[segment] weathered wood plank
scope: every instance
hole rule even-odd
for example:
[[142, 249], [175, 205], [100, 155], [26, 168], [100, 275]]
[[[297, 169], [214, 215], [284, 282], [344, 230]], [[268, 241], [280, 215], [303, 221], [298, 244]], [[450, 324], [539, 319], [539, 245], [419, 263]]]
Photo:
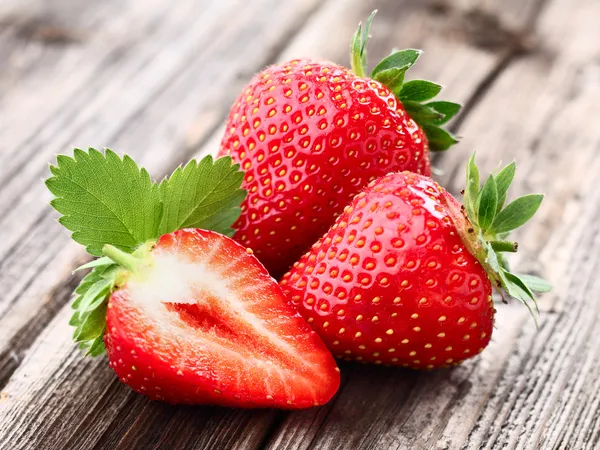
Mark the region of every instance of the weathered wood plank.
[[[73, 0], [55, 0], [46, 4], [34, 1], [15, 1], [6, 5], [0, 20], [6, 30], [1, 42], [3, 59], [1, 88], [2, 100], [0, 115], [3, 163], [18, 167], [26, 160], [27, 151], [15, 152], [38, 134], [46, 137], [65, 123], [66, 110], [71, 109], [70, 117], [80, 113], [75, 102], [83, 106], [105, 84], [115, 70], [126, 70], [133, 63], [141, 64], [151, 56], [150, 47], [157, 51], [166, 43], [164, 32], [177, 30], [177, 24], [182, 25], [181, 13], [168, 12], [169, 5], [161, 0], [151, 0], [144, 4], [134, 3], [124, 4], [112, 0], [90, 4]], [[77, 38], [60, 44], [44, 38], [48, 29], [60, 30], [64, 33], [71, 33]], [[14, 175], [15, 171], [2, 170], [2, 181], [9, 175]], [[189, 11], [190, 2], [182, 4], [181, 8]], [[155, 41], [146, 38], [156, 32]], [[214, 14], [214, 8], [207, 11], [208, 16]], [[144, 41], [150, 41], [144, 48]]]

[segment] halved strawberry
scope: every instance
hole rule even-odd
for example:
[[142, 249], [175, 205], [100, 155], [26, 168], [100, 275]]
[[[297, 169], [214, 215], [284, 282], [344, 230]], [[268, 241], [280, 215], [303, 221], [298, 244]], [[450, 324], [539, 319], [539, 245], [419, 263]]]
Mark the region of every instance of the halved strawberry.
[[117, 290], [112, 293], [108, 306], [105, 342], [111, 366], [122, 381], [135, 390], [152, 398], [173, 403], [212, 404], [241, 407], [277, 407], [294, 409], [323, 404], [333, 396], [339, 385], [339, 372], [333, 359], [322, 342], [284, 297], [280, 288], [250, 251], [228, 238], [215, 232], [196, 229], [185, 229], [161, 236], [155, 245], [150, 244], [132, 256], [110, 246], [105, 246], [105, 254], [125, 268], [116, 277]]

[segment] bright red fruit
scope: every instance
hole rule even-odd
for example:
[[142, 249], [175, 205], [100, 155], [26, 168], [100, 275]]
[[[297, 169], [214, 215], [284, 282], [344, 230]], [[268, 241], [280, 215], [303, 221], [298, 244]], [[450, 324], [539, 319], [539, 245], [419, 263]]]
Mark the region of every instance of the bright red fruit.
[[[484, 211], [493, 209], [500, 222], [494, 225], [487, 219], [483, 228], [483, 212], [478, 216], [481, 220], [470, 223], [456, 200], [430, 178], [407, 172], [385, 175], [354, 198], [327, 233], [293, 267], [280, 283], [284, 291], [322, 338], [336, 357], [361, 361], [405, 366], [415, 368], [431, 368], [456, 364], [482, 351], [489, 343], [493, 328], [495, 310], [492, 300], [492, 285], [490, 279], [513, 295], [516, 275], [509, 273], [505, 261], [499, 266], [496, 251], [515, 251], [516, 244], [495, 240], [495, 229], [517, 227], [525, 221], [514, 219], [514, 210], [504, 214], [498, 194], [489, 201], [486, 193], [478, 203]], [[541, 200], [539, 195], [537, 203], [527, 215], [532, 216]], [[508, 215], [512, 223], [500, 224]]]
[[152, 250], [147, 263], [125, 277], [126, 281], [112, 295], [109, 301], [105, 339], [110, 364], [121, 380], [135, 390], [152, 398], [173, 403], [212, 404], [240, 407], [276, 407], [294, 409], [324, 404], [333, 396], [339, 386], [339, 372], [332, 357], [318, 337], [285, 299], [279, 287], [262, 266], [246, 249], [225, 236], [210, 231], [184, 229], [162, 236]]
[[430, 174], [429, 149], [443, 150], [456, 142], [452, 136], [438, 127], [459, 111], [459, 105], [447, 102], [421, 103], [434, 97], [439, 92], [440, 86], [424, 81], [403, 82], [404, 74], [420, 55], [420, 50], [407, 50], [396, 53], [382, 61], [374, 70], [371, 78], [364, 76], [366, 35], [360, 35], [360, 28], [353, 49], [353, 71], [330, 62], [307, 59], [299, 59], [268, 67], [253, 78], [234, 103], [229, 115], [219, 155], [230, 155], [245, 171], [244, 187], [249, 193], [242, 207], [242, 215], [233, 227], [238, 230], [235, 239], [254, 250], [257, 256], [274, 276], [281, 275], [328, 228], [350, 199], [370, 181], [391, 171], [408, 170], [426, 175]]

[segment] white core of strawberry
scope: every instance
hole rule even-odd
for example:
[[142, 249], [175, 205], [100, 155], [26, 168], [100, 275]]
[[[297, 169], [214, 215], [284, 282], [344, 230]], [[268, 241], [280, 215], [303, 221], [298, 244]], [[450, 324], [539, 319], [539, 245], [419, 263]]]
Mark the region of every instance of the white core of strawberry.
[[[141, 277], [132, 276], [127, 283], [131, 301], [139, 305], [147, 316], [158, 326], [167, 329], [170, 333], [177, 332], [180, 337], [188, 339], [194, 336], [215, 344], [220, 340], [214, 330], [207, 330], [192, 327], [183, 321], [177, 312], [168, 310], [165, 303], [187, 305], [196, 304], [209, 307], [208, 302], [203, 302], [202, 298], [211, 295], [217, 298], [221, 306], [227, 311], [230, 321], [248, 323], [254, 331], [268, 340], [282, 351], [296, 358], [296, 351], [291, 345], [265, 326], [265, 322], [258, 318], [250, 311], [255, 302], [262, 299], [260, 291], [269, 287], [263, 280], [255, 279], [250, 286], [241, 291], [233, 289], [231, 285], [236, 281], [236, 274], [227, 268], [231, 266], [218, 267], [211, 263], [212, 255], [219, 251], [219, 246], [215, 245], [202, 261], [190, 261], [179, 255], [157, 249], [152, 252], [153, 263]], [[245, 274], [237, 274], [242, 279]]]

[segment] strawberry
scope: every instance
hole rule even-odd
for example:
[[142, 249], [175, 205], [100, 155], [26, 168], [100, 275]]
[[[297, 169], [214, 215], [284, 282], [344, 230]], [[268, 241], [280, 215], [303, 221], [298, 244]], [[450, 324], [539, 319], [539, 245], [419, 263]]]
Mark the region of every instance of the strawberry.
[[532, 289], [544, 291], [550, 287], [540, 279], [511, 273], [501, 252], [516, 251], [516, 243], [499, 239], [507, 232], [525, 223], [536, 211], [542, 199], [542, 195], [532, 194], [519, 198], [503, 209], [507, 190], [514, 173], [514, 163], [489, 178], [480, 191], [478, 172], [473, 159], [469, 163], [465, 209], [437, 183], [425, 176], [407, 172], [389, 174], [373, 182], [354, 198], [327, 233], [284, 276], [280, 283], [284, 291], [322, 338], [336, 357], [415, 368], [431, 368], [456, 364], [479, 353], [488, 345], [492, 334], [495, 310], [492, 300], [492, 286], [526, 303], [534, 300]]
[[104, 152], [75, 149], [73, 157], [59, 155], [46, 184], [54, 196], [51, 205], [61, 214], [60, 221], [95, 259], [76, 270], [91, 269], [75, 290], [74, 311], [70, 323], [75, 329], [73, 338], [88, 355], [99, 356], [107, 349], [109, 363], [120, 379], [136, 391], [154, 399], [174, 403], [205, 403], [242, 407], [274, 407], [297, 409], [325, 403], [332, 397], [339, 385], [339, 370], [324, 344], [283, 295], [281, 288], [250, 251], [230, 238], [246, 192], [240, 189], [243, 175], [230, 158], [193, 160], [157, 183], [128, 156], [120, 157], [108, 149]]
[[108, 304], [106, 344], [110, 365], [122, 381], [138, 392], [155, 399], [176, 403], [198, 404], [203, 403], [242, 407], [275, 407], [297, 409], [326, 403], [338, 389], [339, 375], [335, 362], [321, 341], [283, 296], [280, 288], [254, 256], [230, 238], [210, 231], [186, 229], [161, 236], [149, 255], [133, 257], [113, 248], [104, 250], [111, 258], [129, 268], [119, 274], [119, 287], [112, 294]]
[[331, 62], [308, 59], [298, 59], [268, 67], [253, 78], [235, 102], [229, 114], [219, 154], [231, 156], [246, 171], [243, 186], [249, 193], [242, 207], [242, 215], [234, 226], [237, 230], [234, 239], [251, 248], [274, 276], [281, 275], [328, 228], [350, 199], [370, 181], [391, 171], [408, 170], [430, 176], [429, 150], [445, 150], [457, 140], [440, 127], [459, 111], [460, 106], [454, 103], [437, 101], [425, 103], [437, 95], [442, 87], [429, 81], [415, 80], [403, 83], [405, 73], [415, 62], [422, 52], [410, 49], [397, 52], [386, 58], [374, 68], [369, 77], [365, 75], [367, 38], [371, 15], [362, 34], [360, 26], [354, 37], [352, 47], [352, 71]]

